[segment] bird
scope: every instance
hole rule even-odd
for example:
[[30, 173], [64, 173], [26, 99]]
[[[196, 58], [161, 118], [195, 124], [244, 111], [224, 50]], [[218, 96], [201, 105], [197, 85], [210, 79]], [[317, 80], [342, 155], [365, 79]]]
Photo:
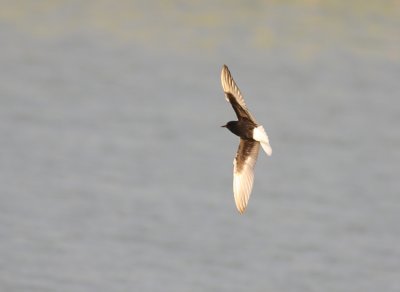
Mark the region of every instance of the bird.
[[271, 157], [272, 151], [268, 136], [263, 126], [258, 123], [249, 111], [245, 103], [244, 99], [227, 66], [224, 64], [221, 73], [221, 82], [223, 90], [225, 94], [225, 98], [231, 105], [236, 114], [238, 121], [231, 121], [220, 127], [224, 127], [234, 134], [240, 137], [239, 147], [233, 162], [233, 191], [236, 207], [240, 214], [243, 214], [246, 208], [252, 191], [254, 179], [254, 171], [259, 151], [260, 145], [267, 155]]

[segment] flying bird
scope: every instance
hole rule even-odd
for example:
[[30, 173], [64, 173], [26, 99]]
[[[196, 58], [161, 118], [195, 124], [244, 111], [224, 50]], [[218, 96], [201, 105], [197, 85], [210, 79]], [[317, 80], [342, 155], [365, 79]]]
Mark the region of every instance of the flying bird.
[[240, 143], [235, 157], [233, 163], [233, 190], [236, 207], [241, 214], [245, 211], [252, 190], [254, 178], [254, 169], [258, 155], [260, 145], [269, 157], [272, 153], [272, 149], [269, 143], [269, 139], [265, 131], [263, 126], [258, 124], [247, 108], [245, 102], [239, 89], [231, 75], [228, 67], [224, 64], [221, 74], [221, 81], [226, 100], [231, 104], [239, 121], [230, 121], [225, 125], [221, 126], [227, 128], [234, 134], [240, 137]]

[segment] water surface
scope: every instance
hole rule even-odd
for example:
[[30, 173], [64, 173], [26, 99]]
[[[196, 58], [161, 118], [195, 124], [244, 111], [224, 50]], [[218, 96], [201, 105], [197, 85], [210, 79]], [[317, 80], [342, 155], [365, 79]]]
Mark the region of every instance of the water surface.
[[[0, 287], [2, 291], [384, 291], [400, 291], [400, 181], [400, 106], [399, 101], [400, 53], [400, 11], [396, 1], [356, 1], [340, 4], [335, 1], [287, 1], [219, 2], [207, 1], [197, 4], [156, 1], [88, 1], [83, 3], [66, 1], [1, 1], [0, 24], [0, 159]], [[223, 63], [228, 64], [257, 120], [267, 128], [274, 153], [270, 159], [261, 152], [256, 169], [256, 182], [247, 212], [241, 217], [235, 209], [232, 192], [232, 162], [239, 140], [220, 126], [235, 117], [224, 98], [218, 77]]]

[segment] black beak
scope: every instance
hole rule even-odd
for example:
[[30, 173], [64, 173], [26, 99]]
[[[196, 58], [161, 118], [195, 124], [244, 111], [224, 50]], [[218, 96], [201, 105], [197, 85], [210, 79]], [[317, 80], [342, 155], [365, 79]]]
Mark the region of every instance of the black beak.
[[227, 127], [227, 125], [223, 125], [220, 127]]

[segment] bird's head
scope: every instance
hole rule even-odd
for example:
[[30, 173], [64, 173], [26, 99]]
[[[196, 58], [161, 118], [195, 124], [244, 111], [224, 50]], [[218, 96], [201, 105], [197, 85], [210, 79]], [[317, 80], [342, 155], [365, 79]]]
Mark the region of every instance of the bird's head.
[[228, 128], [229, 129], [233, 127], [237, 124], [237, 121], [231, 121], [229, 122], [228, 122], [224, 125], [220, 127], [224, 128]]
[[235, 127], [238, 122], [236, 121], [229, 121], [228, 123], [220, 127], [224, 127], [232, 131], [233, 127], [234, 129]]

